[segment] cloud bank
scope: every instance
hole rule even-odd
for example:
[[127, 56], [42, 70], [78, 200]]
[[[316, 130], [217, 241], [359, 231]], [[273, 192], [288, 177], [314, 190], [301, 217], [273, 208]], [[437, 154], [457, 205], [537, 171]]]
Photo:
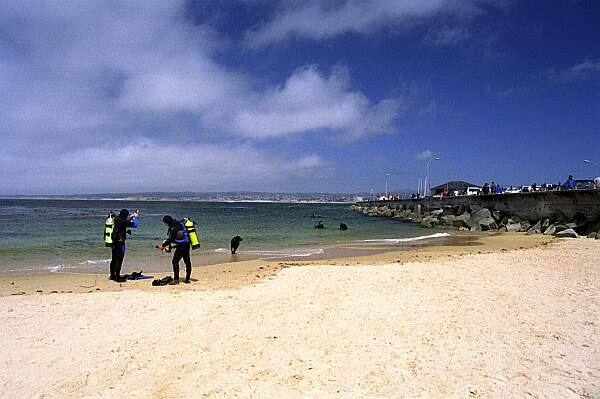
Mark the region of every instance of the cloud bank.
[[[225, 187], [231, 190], [249, 190], [253, 187], [262, 187], [266, 184], [291, 178], [297, 180], [331, 177], [335, 173], [331, 166], [318, 155], [310, 154], [297, 158], [284, 158], [247, 145], [232, 146], [195, 144], [189, 145], [165, 144], [150, 140], [143, 140], [116, 148], [109, 146], [76, 149], [59, 154], [46, 154], [43, 158], [35, 157], [29, 158], [8, 154], [1, 154], [0, 169], [12, 171], [9, 177], [5, 173], [0, 178], [0, 183], [10, 194], [40, 192], [84, 193], [97, 191], [104, 192], [126, 192], [183, 190], [198, 191], [217, 191]], [[10, 185], [17, 180], [19, 186]]]
[[[301, 67], [282, 81], [270, 81], [224, 64], [223, 58], [231, 48], [226, 38], [207, 24], [191, 22], [186, 15], [186, 4], [183, 0], [163, 1], [133, 0], [114, 2], [95, 0], [83, 2], [57, 1], [52, 3], [25, 0], [17, 2], [0, 2], [3, 23], [0, 47], [0, 132], [4, 144], [0, 152], [4, 174], [1, 182], [8, 192], [29, 192], [37, 190], [67, 190], [70, 186], [88, 190], [144, 189], [138, 182], [145, 181], [148, 187], [199, 190], [206, 186], [216, 187], [216, 178], [232, 189], [236, 187], [224, 168], [242, 168], [243, 181], [280, 181], [294, 172], [317, 179], [329, 176], [330, 172], [318, 173], [327, 163], [316, 154], [302, 154], [283, 159], [260, 145], [266, 140], [278, 140], [318, 131], [349, 141], [375, 134], [394, 131], [393, 122], [402, 110], [402, 99], [389, 98], [373, 101], [354, 87], [349, 72], [340, 67], [326, 72], [313, 65]], [[195, 166], [193, 180], [179, 181], [153, 167], [156, 161], [174, 156], [184, 146], [205, 161]], [[129, 152], [133, 143], [145, 143], [137, 156], [145, 171], [139, 180], [103, 180], [101, 175], [135, 168]], [[107, 160], [123, 168], [106, 169]], [[208, 167], [211, 161], [219, 167]]]

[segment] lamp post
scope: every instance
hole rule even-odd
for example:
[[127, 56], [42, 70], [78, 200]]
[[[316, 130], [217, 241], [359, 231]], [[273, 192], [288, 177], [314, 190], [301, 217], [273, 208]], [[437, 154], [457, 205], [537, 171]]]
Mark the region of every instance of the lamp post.
[[584, 163], [591, 165], [594, 165], [595, 169], [595, 174], [594, 179], [598, 177], [598, 165], [594, 162], [590, 160], [586, 159], [585, 158]]
[[429, 164], [431, 160], [440, 160], [440, 158], [438, 157], [433, 157], [428, 159], [427, 158], [426, 167], [426, 175], [424, 185], [424, 195], [422, 196], [426, 197], [428, 193], [429, 189]]
[[391, 173], [386, 173], [385, 176], [385, 193], [386, 201], [388, 198], [388, 177], [391, 176]]

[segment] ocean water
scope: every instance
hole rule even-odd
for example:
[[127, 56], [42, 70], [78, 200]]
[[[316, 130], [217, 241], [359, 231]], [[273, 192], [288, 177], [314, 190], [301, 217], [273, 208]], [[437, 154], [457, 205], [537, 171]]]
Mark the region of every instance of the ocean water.
[[[243, 203], [171, 201], [45, 200], [16, 200], [0, 199], [0, 274], [18, 274], [57, 272], [103, 273], [108, 269], [111, 249], [105, 247], [103, 241], [104, 222], [110, 209], [118, 213], [121, 208], [141, 210], [140, 227], [132, 230], [132, 235], [128, 237], [123, 273], [134, 270], [170, 270], [170, 254], [160, 254], [153, 246], [166, 238], [166, 230], [161, 218], [167, 213], [177, 218], [190, 217], [196, 222], [202, 248], [193, 252], [192, 260], [195, 266], [206, 264], [257, 258], [282, 259], [303, 259], [322, 255], [334, 248], [354, 246], [400, 245], [418, 240], [444, 236], [398, 220], [368, 217], [349, 210], [349, 204], [335, 204]], [[238, 256], [233, 258], [229, 252], [229, 240], [236, 235], [243, 237]], [[341, 231], [337, 228], [342, 221], [349, 225], [349, 230]], [[313, 228], [320, 218], [326, 229]], [[312, 215], [321, 215], [316, 220]]]

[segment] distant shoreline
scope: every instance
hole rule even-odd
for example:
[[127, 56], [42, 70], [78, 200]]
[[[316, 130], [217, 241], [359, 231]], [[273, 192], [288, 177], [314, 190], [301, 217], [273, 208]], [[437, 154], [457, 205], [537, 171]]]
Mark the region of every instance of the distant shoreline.
[[194, 202], [228, 203], [270, 203], [293, 204], [351, 204], [355, 201], [305, 201], [299, 200], [295, 201], [291, 200], [230, 200], [204, 199], [193, 199], [183, 198], [179, 199], [175, 198], [152, 199], [130, 198], [102, 198], [58, 197], [0, 197], [0, 200], [33, 200], [56, 201], [112, 201], [163, 202], [173, 202], [177, 201]]

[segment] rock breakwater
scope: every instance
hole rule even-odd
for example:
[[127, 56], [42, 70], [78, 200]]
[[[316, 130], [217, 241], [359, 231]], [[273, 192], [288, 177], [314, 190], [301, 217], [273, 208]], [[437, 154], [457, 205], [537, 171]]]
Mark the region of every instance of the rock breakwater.
[[393, 218], [418, 224], [425, 228], [455, 229], [461, 231], [469, 231], [474, 232], [487, 231], [524, 232], [528, 234], [542, 234], [560, 237], [568, 237], [577, 238], [581, 236], [600, 239], [600, 220], [589, 220], [583, 215], [577, 214], [572, 218], [568, 219], [563, 215], [535, 220], [525, 219], [516, 214], [512, 214], [491, 208], [480, 207], [475, 205], [444, 206], [437, 209], [422, 209], [421, 205], [414, 208], [406, 208], [400, 205], [390, 206], [380, 203], [374, 204], [362, 203], [352, 205], [350, 209], [368, 216]]

